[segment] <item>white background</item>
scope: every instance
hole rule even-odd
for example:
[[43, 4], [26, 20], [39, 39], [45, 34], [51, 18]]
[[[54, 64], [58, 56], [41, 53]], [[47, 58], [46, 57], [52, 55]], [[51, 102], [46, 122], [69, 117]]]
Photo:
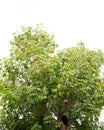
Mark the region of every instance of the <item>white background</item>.
[[[81, 41], [85, 43], [87, 48], [96, 49], [102, 49], [104, 52], [104, 4], [104, 0], [0, 0], [0, 57], [4, 57], [8, 55], [10, 47], [9, 43], [12, 38], [13, 38], [12, 34], [18, 30], [20, 30], [21, 25], [30, 25], [34, 26], [39, 23], [43, 23], [45, 28], [48, 32], [54, 32], [55, 36], [60, 48], [70, 47], [71, 46], [76, 45], [77, 42]], [[104, 120], [104, 114], [102, 114], [101, 120]]]

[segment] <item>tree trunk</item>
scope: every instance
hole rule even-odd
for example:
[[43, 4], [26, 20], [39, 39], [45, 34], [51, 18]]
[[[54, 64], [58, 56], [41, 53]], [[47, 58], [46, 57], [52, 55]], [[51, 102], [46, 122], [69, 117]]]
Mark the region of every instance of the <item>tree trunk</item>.
[[61, 128], [60, 126], [59, 130], [71, 130], [71, 126], [67, 125], [69, 126], [65, 126], [62, 122], [61, 124]]

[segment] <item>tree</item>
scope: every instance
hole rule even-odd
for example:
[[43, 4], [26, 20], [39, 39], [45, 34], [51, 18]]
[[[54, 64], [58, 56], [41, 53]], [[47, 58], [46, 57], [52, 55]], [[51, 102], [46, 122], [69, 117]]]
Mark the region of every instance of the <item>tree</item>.
[[104, 86], [103, 79], [100, 75], [100, 71], [101, 67], [104, 63], [104, 54], [99, 50], [89, 50], [85, 47], [83, 43], [78, 44], [76, 47], [68, 48], [58, 52], [54, 51], [57, 45], [54, 39], [54, 36], [47, 33], [42, 27], [38, 26], [34, 29], [31, 27], [22, 27], [22, 32], [18, 34], [14, 34], [14, 38], [11, 42], [11, 47], [10, 56], [1, 60], [0, 85], [0, 92], [1, 98], [0, 103], [1, 107], [0, 112], [0, 129], [3, 130], [49, 130], [77, 130], [81, 129], [92, 130], [97, 130], [99, 126], [99, 122], [98, 119], [102, 108], [104, 103]]

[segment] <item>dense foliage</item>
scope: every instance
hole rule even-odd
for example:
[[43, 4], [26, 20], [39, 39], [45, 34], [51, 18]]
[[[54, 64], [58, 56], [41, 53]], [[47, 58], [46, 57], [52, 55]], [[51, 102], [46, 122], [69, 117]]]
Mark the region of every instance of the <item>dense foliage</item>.
[[21, 33], [14, 34], [14, 38], [11, 42], [11, 47], [10, 56], [1, 60], [0, 63], [0, 98], [1, 96], [0, 105], [0, 129], [3, 130], [58, 130], [56, 129], [65, 130], [76, 130], [98, 130], [99, 124], [98, 120], [101, 110], [104, 105], [104, 84], [103, 75], [101, 78], [100, 74], [101, 68], [104, 63], [104, 55], [101, 50], [90, 50], [86, 48], [82, 42], [75, 47], [68, 48], [58, 52], [54, 51], [57, 45], [54, 39], [54, 36], [49, 34], [43, 29], [39, 26], [34, 29], [31, 27], [23, 27]]

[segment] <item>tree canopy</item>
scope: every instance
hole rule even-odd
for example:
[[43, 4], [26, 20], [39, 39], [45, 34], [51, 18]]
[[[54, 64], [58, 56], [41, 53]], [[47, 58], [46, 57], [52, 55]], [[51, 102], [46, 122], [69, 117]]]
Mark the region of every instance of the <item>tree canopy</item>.
[[64, 49], [60, 51], [56, 51], [57, 45], [54, 36], [45, 31], [44, 29], [38, 26], [34, 29], [33, 27], [22, 27], [22, 33], [15, 33], [12, 41], [10, 42], [11, 46], [10, 55], [0, 61], [0, 107], [0, 129], [3, 130], [54, 130], [96, 130], [100, 129], [99, 124], [99, 119], [100, 113], [104, 104], [104, 77], [100, 75], [102, 65], [104, 65], [104, 53], [100, 50], [90, 50], [85, 47], [84, 43], [79, 43], [76, 47], [72, 47]]

